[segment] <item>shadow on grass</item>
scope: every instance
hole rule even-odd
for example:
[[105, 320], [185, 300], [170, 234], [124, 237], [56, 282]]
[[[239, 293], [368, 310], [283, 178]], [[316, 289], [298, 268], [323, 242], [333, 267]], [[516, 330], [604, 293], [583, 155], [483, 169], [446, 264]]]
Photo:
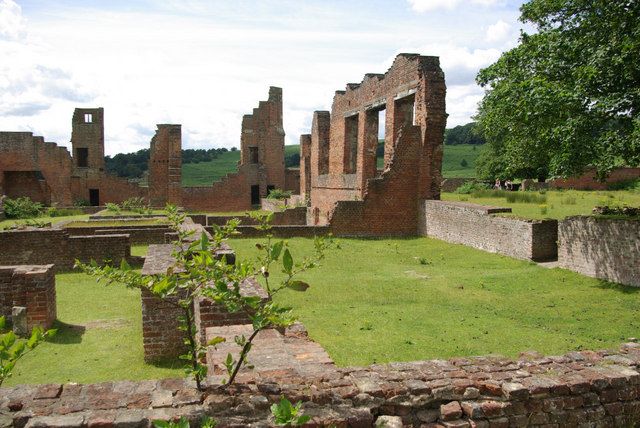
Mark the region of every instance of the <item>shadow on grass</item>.
[[184, 368], [188, 361], [178, 359], [180, 358], [174, 357], [176, 358], [165, 358], [151, 362], [147, 363], [152, 366], [159, 368], [174, 369]]
[[82, 342], [82, 337], [86, 331], [86, 327], [81, 325], [77, 325], [69, 324], [56, 320], [52, 328], [57, 330], [57, 332], [48, 342], [59, 344], [76, 344]]
[[636, 287], [624, 285], [617, 283], [611, 282], [604, 280], [599, 280], [597, 287], [603, 289], [612, 290], [620, 292], [624, 294], [634, 294], [640, 292], [640, 287]]

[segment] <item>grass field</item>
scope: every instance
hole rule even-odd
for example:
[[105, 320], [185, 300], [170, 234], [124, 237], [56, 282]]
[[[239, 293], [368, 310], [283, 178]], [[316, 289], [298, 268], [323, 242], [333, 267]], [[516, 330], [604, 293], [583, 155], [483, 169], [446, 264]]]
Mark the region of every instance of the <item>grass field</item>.
[[83, 215], [78, 215], [55, 217], [51, 217], [46, 215], [32, 219], [27, 220], [23, 219], [10, 219], [0, 220], [0, 230], [7, 227], [10, 227], [16, 224], [24, 224], [29, 221], [35, 221], [55, 224], [65, 221], [81, 221], [88, 220], [89, 216], [88, 214], [81, 214]]
[[[208, 162], [203, 162], [196, 164], [183, 164], [182, 169], [182, 182], [183, 186], [191, 187], [198, 186], [210, 186], [213, 182], [221, 179], [227, 174], [237, 171], [237, 164], [240, 159], [240, 151], [230, 152], [223, 153], [218, 159]], [[480, 146], [474, 150], [474, 146], [470, 145], [460, 145], [456, 146], [444, 146], [443, 173], [444, 177], [475, 177], [475, 160], [484, 148]], [[285, 146], [285, 154], [299, 153], [299, 145]], [[463, 158], [467, 163], [466, 167], [461, 166]], [[382, 159], [379, 159], [379, 167], [382, 167]]]
[[[498, 354], [513, 356], [524, 350], [535, 350], [548, 354], [557, 354], [578, 349], [615, 348], [626, 338], [640, 335], [640, 310], [638, 289], [616, 286], [560, 269], [545, 269], [534, 264], [426, 238], [372, 240], [343, 239], [339, 248], [331, 250], [320, 267], [300, 277], [312, 285], [306, 293], [288, 291], [276, 297], [279, 302], [292, 305], [313, 339], [319, 341], [340, 366], [460, 356]], [[82, 274], [59, 274], [57, 280], [59, 334], [53, 343], [46, 343], [24, 359], [8, 384], [39, 382], [92, 382], [124, 378], [135, 379], [182, 375], [181, 369], [144, 364], [142, 354], [140, 299], [138, 292], [116, 285], [107, 287]], [[255, 239], [235, 239], [230, 242], [242, 259], [256, 254]], [[289, 241], [295, 261], [311, 251], [312, 240], [297, 237]], [[273, 268], [271, 279], [280, 277], [279, 269]], [[146, 249], [136, 245], [134, 253], [143, 254]]]
[[[462, 195], [451, 193], [445, 193], [441, 196], [443, 200], [469, 202], [484, 205], [508, 207], [512, 208], [512, 213], [502, 215], [533, 219], [542, 219], [546, 218], [559, 219], [575, 215], [590, 215], [594, 206], [601, 205], [615, 206], [620, 205], [640, 206], [640, 191], [586, 191], [566, 190], [564, 191], [548, 191], [543, 194], [532, 192], [547, 200], [545, 202], [535, 203], [510, 203], [503, 197], [480, 197], [472, 195]], [[481, 192], [490, 196], [492, 192]]]

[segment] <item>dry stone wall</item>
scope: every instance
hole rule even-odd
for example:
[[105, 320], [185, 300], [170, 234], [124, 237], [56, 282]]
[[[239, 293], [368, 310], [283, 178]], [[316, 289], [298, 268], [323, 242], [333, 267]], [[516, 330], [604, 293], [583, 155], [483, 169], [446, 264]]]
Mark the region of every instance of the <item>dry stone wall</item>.
[[558, 237], [558, 261], [560, 266], [589, 276], [633, 286], [640, 286], [640, 220], [611, 219], [594, 217], [578, 216], [565, 219], [559, 222]]
[[423, 217], [421, 234], [443, 240], [448, 242], [461, 244], [487, 251], [502, 254], [516, 258], [540, 261], [555, 259], [557, 255], [557, 243], [558, 225], [556, 220], [525, 220], [491, 215], [500, 212], [509, 212], [510, 208], [487, 207], [469, 203], [426, 200], [423, 204]]

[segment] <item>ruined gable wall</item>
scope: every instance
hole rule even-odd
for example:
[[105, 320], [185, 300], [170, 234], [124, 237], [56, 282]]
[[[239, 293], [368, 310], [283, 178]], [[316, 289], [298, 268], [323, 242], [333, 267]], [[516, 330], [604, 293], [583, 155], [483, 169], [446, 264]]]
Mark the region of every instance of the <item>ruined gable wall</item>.
[[149, 167], [149, 196], [150, 204], [155, 207], [163, 207], [168, 203], [178, 205], [182, 205], [181, 168], [182, 164], [181, 159], [181, 125], [159, 124], [155, 134], [151, 141]]
[[[74, 159], [74, 165], [76, 168], [87, 168], [87, 171], [92, 174], [97, 174], [104, 171], [104, 108], [75, 108], [72, 120], [72, 134], [71, 138], [72, 146], [72, 155]], [[78, 164], [78, 154], [77, 149], [88, 149], [87, 167], [80, 167]], [[84, 119], [90, 118], [89, 123]]]

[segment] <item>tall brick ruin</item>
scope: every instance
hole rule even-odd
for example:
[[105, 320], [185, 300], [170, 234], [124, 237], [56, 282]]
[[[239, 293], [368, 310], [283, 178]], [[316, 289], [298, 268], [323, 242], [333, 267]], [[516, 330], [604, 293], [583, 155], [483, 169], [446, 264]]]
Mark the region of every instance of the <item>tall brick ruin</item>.
[[[411, 54], [399, 54], [386, 74], [367, 74], [360, 84], [349, 83], [345, 91], [335, 92], [331, 113], [321, 110], [314, 113], [310, 141], [310, 152], [301, 151], [301, 165], [310, 164], [310, 191], [310, 205], [308, 223], [318, 225], [330, 224], [334, 232], [361, 235], [415, 235], [417, 231], [420, 201], [426, 199], [439, 199], [443, 142], [447, 115], [445, 109], [446, 86], [438, 58]], [[384, 171], [379, 175], [377, 167], [377, 146], [380, 127], [384, 127]], [[385, 111], [385, 124], [380, 123], [381, 110]], [[309, 190], [301, 188], [301, 193]]]
[[181, 192], [181, 125], [159, 124], [155, 134], [151, 141], [149, 167], [149, 198], [151, 206], [163, 207], [168, 203], [176, 205], [181, 205], [182, 201]]

